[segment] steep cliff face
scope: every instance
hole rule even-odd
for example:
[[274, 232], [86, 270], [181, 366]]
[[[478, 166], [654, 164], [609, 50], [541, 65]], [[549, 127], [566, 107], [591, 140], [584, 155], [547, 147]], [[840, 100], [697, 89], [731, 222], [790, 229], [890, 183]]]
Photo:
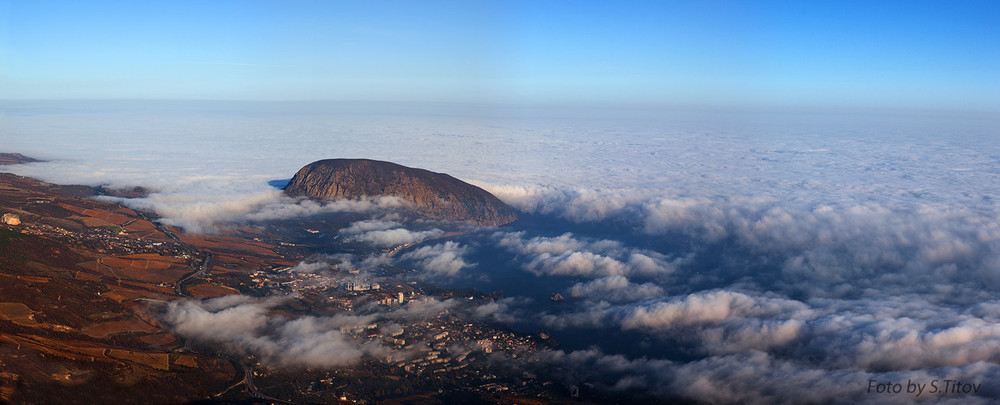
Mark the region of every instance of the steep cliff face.
[[363, 159], [329, 159], [311, 163], [299, 170], [284, 189], [286, 194], [328, 200], [343, 198], [355, 198], [381, 196], [395, 196], [412, 203], [414, 211], [418, 214], [432, 218], [486, 225], [501, 225], [517, 220], [514, 211], [496, 197], [482, 189], [454, 178], [446, 174], [432, 172], [424, 169], [411, 168], [388, 162]]

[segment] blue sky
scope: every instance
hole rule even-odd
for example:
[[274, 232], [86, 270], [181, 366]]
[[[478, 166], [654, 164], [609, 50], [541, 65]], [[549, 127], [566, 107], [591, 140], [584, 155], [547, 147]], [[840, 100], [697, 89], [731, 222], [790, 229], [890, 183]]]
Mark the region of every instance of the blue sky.
[[831, 106], [1000, 110], [1000, 2], [843, 1], [831, 2], [706, 1], [596, 2], [580, 1], [413, 2], [251, 1], [92, 2], [0, 1], [0, 99], [78, 99], [99, 98], [164, 99], [427, 101], [505, 103], [576, 103], [767, 106]]

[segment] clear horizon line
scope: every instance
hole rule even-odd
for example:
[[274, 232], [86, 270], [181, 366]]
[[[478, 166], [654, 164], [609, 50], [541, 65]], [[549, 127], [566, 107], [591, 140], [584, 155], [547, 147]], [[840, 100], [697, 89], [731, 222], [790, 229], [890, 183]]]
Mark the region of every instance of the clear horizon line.
[[312, 99], [261, 99], [180, 97], [176, 98], [160, 97], [82, 97], [60, 98], [0, 98], [0, 104], [35, 103], [104, 103], [127, 102], [168, 103], [220, 103], [243, 104], [337, 104], [419, 106], [445, 106], [525, 108], [578, 108], [583, 109], [606, 108], [617, 110], [659, 110], [741, 112], [855, 113], [915, 113], [981, 115], [989, 115], [988, 118], [999, 117], [1000, 110], [987, 108], [971, 109], [940, 107], [865, 105], [760, 103], [762, 104], [731, 102], [733, 103], [627, 102], [573, 102], [496, 100], [492, 101], [450, 100], [382, 100], [318, 98]]

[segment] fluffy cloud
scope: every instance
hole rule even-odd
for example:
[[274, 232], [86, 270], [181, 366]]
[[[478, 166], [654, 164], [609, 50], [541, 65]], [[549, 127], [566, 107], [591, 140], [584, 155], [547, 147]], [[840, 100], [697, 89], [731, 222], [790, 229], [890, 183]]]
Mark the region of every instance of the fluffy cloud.
[[268, 190], [251, 194], [235, 193], [217, 194], [211, 191], [193, 192], [154, 193], [145, 198], [133, 199], [110, 199], [134, 209], [154, 212], [157, 216], [162, 217], [159, 221], [167, 225], [182, 227], [186, 232], [203, 233], [217, 232], [217, 225], [233, 222], [257, 210], [278, 204], [283, 200], [279, 190]]
[[303, 261], [298, 264], [289, 270], [293, 272], [308, 273], [315, 273], [324, 271], [330, 269], [332, 266], [328, 263], [323, 261], [315, 262], [307, 262]]
[[425, 231], [413, 231], [402, 228], [394, 228], [396, 229], [369, 231], [353, 237], [358, 240], [370, 242], [378, 246], [387, 247], [413, 243], [436, 237], [441, 235], [445, 232], [439, 229], [433, 229]]
[[[592, 384], [604, 392], [636, 394], [639, 399], [651, 397], [671, 401], [694, 401], [700, 403], [744, 403], [748, 404], [845, 402], [867, 404], [906, 404], [915, 402], [988, 404], [994, 402], [998, 393], [988, 382], [1000, 376], [1000, 367], [992, 363], [980, 362], [947, 369], [912, 370], [873, 372], [856, 369], [829, 369], [755, 350], [735, 354], [712, 356], [690, 362], [674, 362], [660, 359], [632, 358], [592, 349], [571, 351], [553, 350], [539, 352], [535, 357], [541, 367], [552, 366], [564, 371], [557, 373], [568, 385]], [[943, 393], [946, 379], [979, 386], [979, 392], [957, 395]], [[900, 393], [880, 393], [869, 389], [871, 382], [901, 384]], [[908, 383], [925, 385], [921, 393], [905, 391]]]
[[529, 316], [526, 311], [519, 309], [529, 306], [534, 303], [533, 299], [520, 297], [508, 297], [474, 307], [471, 311], [471, 315], [477, 319], [501, 323], [512, 324], [516, 323], [525, 316]]
[[541, 254], [525, 265], [525, 269], [539, 275], [558, 275], [590, 277], [620, 275], [627, 273], [627, 267], [622, 263], [609, 257], [589, 252], [572, 252], [556, 256], [546, 253]]
[[475, 266], [475, 263], [470, 263], [466, 262], [464, 256], [469, 250], [468, 246], [461, 245], [455, 242], [450, 241], [446, 243], [429, 246], [425, 246], [403, 254], [400, 259], [413, 261], [431, 276], [453, 276], [458, 274], [463, 269]]
[[228, 296], [202, 303], [195, 301], [176, 301], [171, 303], [165, 320], [172, 325], [175, 332], [183, 336], [219, 342], [227, 342], [246, 336], [251, 336], [267, 325], [266, 313], [270, 307], [280, 304], [280, 300], [257, 301], [245, 296]]
[[499, 243], [500, 246], [510, 248], [522, 254], [543, 254], [558, 255], [578, 250], [583, 249], [586, 244], [573, 238], [572, 234], [566, 233], [556, 238], [536, 237], [526, 241], [524, 238], [525, 232], [516, 232], [507, 234], [499, 233], [495, 235], [500, 238]]
[[335, 316], [326, 318], [306, 317], [295, 319], [282, 324], [271, 335], [257, 338], [256, 347], [265, 358], [287, 366], [324, 367], [340, 365], [355, 364], [366, 352], [382, 350], [377, 344], [361, 345], [353, 338], [341, 332], [340, 328], [362, 327], [370, 324], [374, 317], [359, 317]]
[[652, 276], [669, 274], [677, 264], [667, 260], [666, 256], [656, 252], [625, 247], [619, 242], [605, 239], [591, 240], [580, 240], [570, 233], [565, 233], [557, 237], [538, 236], [526, 239], [524, 231], [511, 233], [495, 233], [494, 238], [498, 240], [498, 245], [527, 258], [521, 267], [525, 270], [537, 275], [575, 276], [593, 278], [615, 276], [638, 275]]
[[435, 228], [427, 230], [417, 231], [402, 228], [402, 224], [393, 219], [384, 218], [382, 219], [373, 219], [353, 222], [349, 227], [340, 230], [343, 234], [351, 235], [354, 240], [369, 242], [377, 246], [384, 247], [390, 247], [413, 243], [440, 236], [445, 232]]
[[[780, 299], [756, 298], [740, 293], [725, 291], [714, 291], [706, 293], [692, 294], [679, 299], [673, 299], [652, 304], [634, 307], [622, 321], [622, 329], [662, 329], [674, 326], [718, 322], [737, 317], [758, 316], [780, 312], [805, 310], [806, 306], [798, 302]], [[799, 313], [795, 317], [802, 317]]]
[[439, 300], [432, 298], [424, 298], [420, 299], [407, 301], [403, 308], [385, 315], [390, 319], [402, 320], [425, 319], [432, 318], [457, 307], [460, 301], [453, 299], [443, 300]]
[[412, 353], [391, 349], [374, 342], [365, 343], [350, 334], [353, 330], [378, 327], [387, 332], [398, 331], [403, 327], [398, 323], [435, 317], [456, 306], [458, 302], [453, 300], [443, 301], [432, 299], [414, 300], [391, 312], [377, 311], [357, 311], [353, 313], [322, 317], [310, 316], [290, 317], [271, 314], [270, 310], [291, 297], [256, 298], [235, 295], [207, 300], [181, 300], [167, 304], [163, 319], [173, 332], [186, 338], [215, 344], [234, 352], [253, 355], [272, 365], [284, 367], [332, 367], [355, 364], [366, 355], [381, 358], [391, 357], [397, 359], [410, 357]]
[[633, 304], [612, 305], [604, 302], [581, 307], [577, 312], [541, 315], [542, 325], [552, 328], [618, 328], [650, 335], [664, 342], [696, 349], [707, 356], [725, 355], [758, 351], [776, 352], [794, 358], [810, 359], [812, 367], [834, 370], [862, 369], [881, 372], [960, 366], [993, 361], [1000, 350], [1000, 319], [992, 310], [1000, 306], [995, 300], [964, 309], [935, 307], [917, 297], [895, 300], [815, 300], [808, 303], [772, 297], [754, 296], [728, 291], [714, 291], [664, 299], [648, 300]]
[[402, 224], [394, 220], [382, 219], [372, 219], [370, 220], [365, 220], [353, 222], [347, 228], [341, 229], [341, 232], [349, 234], [360, 234], [372, 231], [378, 231], [396, 228], [402, 225]]
[[405, 202], [395, 197], [383, 197], [352, 199], [342, 199], [324, 202], [320, 203], [312, 200], [301, 198], [291, 198], [283, 196], [280, 201], [262, 206], [240, 217], [246, 220], [251, 221], [262, 221], [302, 217], [316, 214], [334, 212], [366, 212], [387, 210], [404, 206]]
[[388, 197], [337, 200], [322, 203], [302, 198], [289, 198], [276, 189], [268, 189], [260, 191], [234, 192], [226, 190], [196, 189], [198, 190], [154, 193], [146, 197], [133, 199], [102, 197], [103, 199], [119, 203], [134, 209], [153, 212], [160, 217], [158, 221], [167, 225], [183, 228], [186, 232], [199, 233], [213, 233], [218, 231], [219, 227], [235, 223], [254, 222], [302, 217], [321, 213], [340, 212], [366, 212], [398, 208], [402, 203], [398, 198]]
[[584, 298], [594, 300], [605, 300], [614, 302], [619, 301], [633, 301], [641, 299], [660, 297], [664, 295], [664, 289], [656, 284], [648, 282], [641, 284], [637, 284], [630, 281], [625, 276], [611, 276], [586, 282], [577, 283], [569, 288], [569, 295], [576, 298]]

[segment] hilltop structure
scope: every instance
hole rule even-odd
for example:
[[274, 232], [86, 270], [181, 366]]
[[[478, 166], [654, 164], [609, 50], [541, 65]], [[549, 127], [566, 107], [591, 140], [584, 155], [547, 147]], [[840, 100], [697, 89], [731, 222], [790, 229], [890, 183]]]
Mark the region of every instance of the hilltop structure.
[[5, 213], [0, 220], [5, 224], [15, 226], [20, 225], [21, 223], [19, 216], [15, 214], [9, 213]]

